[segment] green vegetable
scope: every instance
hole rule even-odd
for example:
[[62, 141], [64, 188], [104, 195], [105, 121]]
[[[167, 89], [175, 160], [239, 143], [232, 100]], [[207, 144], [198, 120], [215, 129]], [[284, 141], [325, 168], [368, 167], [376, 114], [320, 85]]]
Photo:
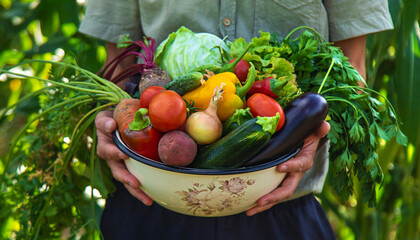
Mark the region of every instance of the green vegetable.
[[[385, 97], [368, 88], [362, 88], [358, 86], [358, 81], [365, 82], [361, 75], [351, 65], [338, 47], [323, 41], [321, 37], [306, 30], [296, 40], [287, 38], [277, 44], [290, 49], [290, 54], [286, 58], [294, 64], [298, 83], [303, 91], [318, 91], [328, 101], [331, 129], [327, 137], [331, 140], [330, 155], [330, 172], [333, 185], [344, 203], [353, 193], [353, 178], [357, 177], [363, 189], [363, 200], [371, 206], [376, 205], [376, 184], [382, 184], [384, 176], [378, 160], [376, 151], [379, 137], [387, 141], [394, 137], [400, 145], [407, 145], [407, 137], [401, 132], [397, 115], [392, 106]], [[333, 59], [334, 63], [328, 78], [324, 79]]]
[[[297, 85], [304, 92], [317, 92], [324, 96], [328, 103], [331, 129], [328, 135], [331, 145], [329, 152], [330, 162], [330, 172], [333, 186], [344, 203], [353, 193], [353, 180], [356, 176], [363, 188], [363, 200], [373, 207], [376, 203], [376, 184], [382, 184], [384, 176], [378, 161], [376, 150], [379, 137], [387, 141], [394, 137], [400, 145], [407, 145], [407, 137], [401, 132], [397, 115], [389, 101], [378, 93], [371, 89], [359, 87], [358, 82], [364, 80], [360, 74], [350, 64], [339, 48], [326, 41], [314, 30], [302, 32], [296, 39], [290, 39], [290, 35], [295, 31], [305, 27], [294, 29], [285, 39], [280, 39], [267, 33], [261, 33], [261, 37], [252, 39], [253, 45], [249, 51], [255, 55], [245, 55], [244, 60], [254, 61], [254, 65], [261, 66], [262, 71], [274, 73], [281, 72], [282, 67], [274, 64], [270, 56], [282, 57], [294, 65]], [[276, 100], [288, 102], [288, 96], [295, 96], [295, 91], [291, 88], [283, 93], [283, 99]], [[231, 54], [236, 54], [240, 48], [233, 42]], [[267, 64], [268, 59], [272, 63]]]
[[223, 124], [223, 134], [221, 135], [225, 136], [226, 135], [235, 129], [249, 120], [254, 118], [252, 114], [251, 113], [249, 108], [245, 108], [247, 109], [237, 109], [234, 113], [234, 114], [229, 117]]
[[[24, 97], [19, 101], [5, 108], [0, 117], [0, 121], [7, 117], [6, 113], [12, 110], [16, 110], [28, 100], [39, 101], [40, 107], [12, 139], [9, 152], [3, 163], [4, 171], [0, 178], [0, 186], [4, 189], [10, 189], [10, 194], [15, 194], [14, 199], [25, 199], [19, 202], [19, 209], [15, 213], [21, 216], [20, 225], [24, 229], [17, 234], [17, 239], [39, 239], [50, 226], [46, 226], [47, 219], [55, 219], [57, 224], [68, 225], [67, 218], [74, 215], [74, 206], [87, 207], [92, 206], [92, 216], [80, 215], [72, 218], [72, 224], [81, 225], [95, 218], [96, 214], [94, 207], [97, 201], [94, 197], [90, 199], [83, 197], [84, 188], [80, 188], [75, 185], [74, 178], [80, 181], [81, 186], [93, 186], [99, 190], [104, 198], [116, 189], [111, 180], [112, 175], [107, 166], [100, 163], [96, 152], [96, 144], [95, 117], [98, 112], [112, 107], [125, 98], [131, 98], [128, 94], [114, 84], [80, 67], [73, 61], [69, 62], [54, 62], [43, 60], [36, 60], [26, 61], [14, 67], [26, 64], [51, 64], [52, 68], [48, 79], [31, 76], [0, 68], [0, 73], [12, 74], [21, 77], [22, 81], [31, 81], [35, 79], [45, 83], [40, 89]], [[26, 170], [21, 174], [16, 172], [17, 166], [25, 166]], [[67, 203], [58, 205], [56, 199], [60, 199]]]
[[191, 166], [196, 168], [217, 169], [237, 168], [242, 166], [266, 144], [270, 139], [276, 128], [279, 118], [278, 114], [273, 117], [259, 117], [249, 120], [216, 142], [201, 149], [197, 155]]
[[[340, 49], [327, 42], [316, 32], [308, 27], [299, 27], [294, 30], [284, 39], [280, 39], [275, 35], [262, 31], [260, 37], [252, 39], [252, 45], [249, 51], [244, 57], [248, 62], [252, 62], [260, 73], [259, 78], [271, 76], [277, 79], [287, 80], [289, 84], [275, 93], [281, 95], [276, 99], [283, 107], [302, 92], [317, 92], [324, 96], [328, 103], [331, 130], [328, 135], [331, 145], [329, 152], [332, 184], [344, 203], [353, 193], [353, 180], [356, 176], [363, 189], [363, 200], [371, 206], [376, 205], [376, 184], [382, 184], [384, 176], [378, 161], [376, 151], [379, 137], [387, 141], [394, 137], [400, 145], [407, 145], [407, 137], [401, 132], [397, 115], [389, 101], [383, 96], [371, 89], [359, 87], [358, 82], [364, 82], [363, 78], [349, 62]], [[251, 44], [240, 38], [231, 44], [230, 54], [234, 57], [238, 55]], [[312, 31], [305, 30], [295, 39], [290, 39], [291, 33], [306, 28]], [[291, 68], [287, 63], [291, 63], [295, 68]]]
[[181, 96], [185, 94], [190, 91], [194, 90], [200, 86], [203, 80], [203, 76], [204, 75], [199, 72], [195, 72], [187, 74], [186, 74], [174, 79], [164, 87], [168, 90], [172, 90], [176, 92]]
[[281, 83], [282, 87], [274, 92], [278, 97], [276, 100], [283, 106], [290, 102], [301, 93], [301, 92], [296, 81], [296, 76], [294, 73], [294, 65], [284, 57], [291, 51], [287, 47], [273, 44], [272, 42], [270, 33], [264, 32], [260, 32], [261, 36], [258, 38], [253, 38], [251, 42], [247, 42], [242, 38], [238, 38], [231, 44], [230, 53], [232, 58], [236, 58], [240, 57], [242, 53], [248, 49], [248, 52], [244, 55], [243, 59], [250, 63], [253, 63], [258, 73], [256, 81], [266, 79], [270, 77], [276, 79]]
[[228, 48], [222, 39], [212, 34], [206, 33], [194, 33], [185, 27], [180, 27], [178, 31], [171, 34], [157, 48], [155, 56], [155, 63], [169, 74], [172, 80], [174, 79], [191, 72], [196, 71], [203, 65], [221, 67], [223, 63], [222, 60], [222, 56], [224, 52], [228, 52]]

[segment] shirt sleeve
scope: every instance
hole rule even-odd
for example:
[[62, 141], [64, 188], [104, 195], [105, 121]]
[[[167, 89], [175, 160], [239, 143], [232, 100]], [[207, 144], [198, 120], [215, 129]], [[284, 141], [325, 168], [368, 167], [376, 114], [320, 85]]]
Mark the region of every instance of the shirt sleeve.
[[329, 30], [330, 38], [329, 40], [333, 42], [350, 38], [374, 33], [386, 30], [394, 29], [390, 13], [389, 12], [387, 0], [324, 0], [324, 5], [328, 13]]
[[120, 37], [129, 34], [129, 38], [133, 40], [139, 40], [143, 34], [140, 22], [139, 5], [138, 0], [89, 0], [87, 3], [86, 12], [79, 28], [79, 32], [110, 42], [117, 42]]

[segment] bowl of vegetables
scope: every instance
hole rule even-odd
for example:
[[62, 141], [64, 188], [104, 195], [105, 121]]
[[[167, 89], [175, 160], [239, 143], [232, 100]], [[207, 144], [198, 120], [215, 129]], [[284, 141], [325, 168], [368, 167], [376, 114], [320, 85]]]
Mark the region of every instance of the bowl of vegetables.
[[210, 217], [227, 216], [243, 212], [254, 206], [259, 198], [277, 188], [285, 177], [285, 173], [281, 173], [275, 170], [277, 165], [286, 161], [296, 155], [300, 150], [302, 145], [297, 146], [293, 149], [279, 158], [269, 162], [256, 165], [229, 169], [202, 169], [190, 167], [172, 166], [144, 157], [130, 149], [123, 141], [118, 131], [113, 133], [113, 140], [120, 150], [130, 157], [124, 162], [131, 174], [138, 178], [141, 183], [141, 189], [158, 204], [168, 209], [182, 214], [205, 217]]
[[[261, 75], [252, 62], [247, 63], [245, 74], [240, 74], [234, 70], [251, 46], [250, 44], [240, 55], [222, 66], [208, 65], [199, 66], [180, 74], [166, 70], [169, 74], [163, 74], [159, 67], [168, 67], [160, 61], [167, 56], [159, 51], [155, 59], [152, 53], [144, 60], [157, 60], [158, 66], [153, 62], [143, 68], [142, 78], [139, 83], [139, 98], [124, 99], [115, 107], [113, 116], [119, 128], [113, 135], [114, 143], [130, 158], [125, 161], [127, 169], [140, 180], [143, 191], [159, 204], [178, 213], [196, 216], [226, 216], [246, 211], [255, 205], [258, 199], [280, 185], [286, 174], [276, 171], [276, 166], [293, 157], [300, 151], [304, 140], [311, 133], [324, 121], [328, 111], [327, 101], [320, 95], [315, 93], [300, 93], [294, 84], [293, 73], [276, 79], [273, 74]], [[289, 100], [284, 110], [279, 101], [278, 93], [264, 91], [261, 86], [271, 86], [290, 90], [286, 96]], [[177, 51], [181, 49], [164, 41], [166, 54], [171, 48]], [[288, 71], [292, 69], [287, 61], [279, 60]], [[153, 44], [143, 44], [140, 46], [153, 46]], [[173, 58], [168, 58], [164, 63], [170, 62]]]
[[[175, 95], [168, 89], [157, 94], [148, 105], [149, 112], [146, 118], [147, 108], [140, 108], [136, 113], [133, 120], [127, 127], [119, 128], [113, 135], [113, 139], [118, 148], [130, 158], [124, 161], [127, 168], [141, 183], [141, 189], [157, 203], [166, 208], [179, 213], [196, 216], [225, 216], [240, 213], [254, 206], [259, 198], [277, 188], [285, 178], [285, 173], [281, 173], [276, 170], [276, 166], [292, 158], [300, 151], [305, 137], [317, 127], [326, 118], [327, 106], [324, 98], [317, 94], [303, 94], [297, 98], [285, 108], [283, 119], [284, 123], [280, 131], [276, 131], [279, 121], [279, 112], [274, 116], [268, 117], [254, 116], [249, 112], [249, 108], [236, 110], [234, 114], [223, 123], [221, 136], [212, 143], [206, 142], [211, 135], [194, 137], [196, 130], [203, 135], [203, 128], [213, 124], [202, 116], [196, 118], [195, 115], [210, 114], [205, 111], [196, 112], [185, 118], [186, 126], [173, 125], [174, 129], [164, 129], [155, 142], [156, 135], [149, 132], [155, 128], [159, 129], [166, 128], [170, 125], [152, 119], [156, 117], [153, 111], [167, 112], [164, 105], [169, 105], [169, 109], [176, 110], [174, 103], [178, 101], [182, 106], [182, 100], [176, 100], [179, 96]], [[147, 135], [150, 141], [144, 141], [140, 144], [130, 140], [130, 134], [137, 134], [143, 137]], [[162, 101], [161, 97], [168, 94], [174, 96], [169, 103], [162, 104], [155, 108], [154, 104]], [[141, 130], [131, 130], [130, 125], [137, 125], [137, 120], [145, 121], [147, 126]], [[114, 111], [114, 118], [119, 119], [120, 105]], [[210, 106], [217, 101], [217, 90], [211, 99]], [[189, 127], [191, 123], [200, 127]], [[218, 119], [213, 111], [213, 118]], [[173, 117], [169, 120], [175, 121]]]

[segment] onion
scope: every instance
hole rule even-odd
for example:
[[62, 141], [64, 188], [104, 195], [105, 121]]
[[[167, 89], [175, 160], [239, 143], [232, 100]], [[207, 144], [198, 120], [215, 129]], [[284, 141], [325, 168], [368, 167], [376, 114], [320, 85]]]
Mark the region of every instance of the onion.
[[186, 132], [199, 144], [209, 144], [214, 142], [220, 138], [222, 134], [223, 128], [222, 123], [218, 117], [217, 110], [219, 103], [222, 98], [223, 89], [224, 83], [220, 87], [216, 87], [208, 107], [203, 111], [195, 112], [189, 116], [186, 122]]

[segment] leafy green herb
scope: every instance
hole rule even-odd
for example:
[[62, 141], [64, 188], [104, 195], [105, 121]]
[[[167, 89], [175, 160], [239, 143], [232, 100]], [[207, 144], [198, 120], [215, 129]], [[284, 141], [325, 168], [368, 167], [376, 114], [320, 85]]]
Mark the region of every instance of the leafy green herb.
[[[1, 73], [13, 74], [27, 79], [34, 78], [45, 83], [44, 87], [24, 97], [17, 103], [10, 106], [2, 112], [0, 119], [4, 119], [9, 111], [29, 99], [38, 99], [41, 110], [30, 117], [27, 123], [12, 140], [10, 151], [5, 161], [4, 172], [0, 179], [0, 200], [4, 206], [9, 205], [10, 209], [2, 209], [3, 214], [14, 214], [19, 221], [20, 227], [16, 234], [16, 239], [54, 239], [58, 236], [51, 235], [70, 227], [70, 237], [74, 236], [87, 226], [91, 229], [90, 233], [94, 234], [97, 229], [95, 209], [99, 209], [96, 197], [92, 193], [95, 188], [105, 197], [114, 190], [109, 169], [103, 164], [99, 164], [99, 160], [96, 155], [96, 134], [93, 123], [97, 112], [111, 107], [122, 99], [130, 96], [112, 83], [86, 70], [79, 68], [75, 62], [54, 62], [38, 60], [21, 63], [47, 63], [53, 66], [50, 73], [49, 79], [43, 79], [12, 72], [8, 70], [0, 70]], [[91, 190], [91, 197], [86, 197], [84, 193], [88, 186]], [[4, 203], [14, 198], [20, 203]], [[82, 209], [91, 207], [90, 215], [82, 214], [89, 212]], [[54, 225], [44, 224], [51, 221], [55, 223]]]
[[[259, 72], [260, 77], [264, 77], [268, 74], [274, 74], [275, 78], [286, 76], [296, 75], [296, 86], [293, 78], [288, 77], [289, 84], [283, 89], [284, 93], [277, 101], [283, 105], [289, 102], [302, 92], [318, 92], [326, 98], [329, 106], [329, 121], [331, 128], [328, 137], [331, 143], [330, 152], [330, 173], [333, 177], [332, 184], [344, 203], [353, 193], [354, 178], [357, 177], [362, 187], [364, 193], [363, 200], [371, 206], [376, 205], [376, 184], [382, 184], [384, 176], [378, 161], [376, 150], [379, 137], [387, 141], [395, 137], [398, 143], [402, 145], [407, 145], [407, 137], [401, 132], [397, 115], [392, 106], [385, 97], [371, 89], [359, 87], [358, 82], [365, 82], [363, 78], [349, 62], [340, 49], [325, 41], [317, 32], [307, 27], [300, 27], [292, 31], [285, 39], [279, 39], [278, 36], [263, 32], [259, 38], [252, 39], [252, 46], [249, 52], [245, 55], [244, 59], [253, 62]], [[250, 44], [241, 38], [231, 44], [231, 53], [233, 57]], [[283, 59], [294, 66], [294, 73], [276, 64], [274, 59]], [[291, 34], [296, 31], [305, 28], [312, 31], [305, 30], [295, 39], [290, 39]]]
[[[358, 82], [364, 80], [343, 54], [340, 49], [327, 42], [323, 41], [315, 34], [305, 30], [297, 39], [286, 38], [276, 44], [290, 48], [290, 54], [283, 57], [289, 60], [295, 67], [298, 85], [304, 92], [320, 90], [320, 94], [325, 97], [329, 105], [329, 110], [331, 130], [328, 136], [331, 141], [330, 156], [331, 165], [330, 170], [336, 191], [340, 194], [342, 201], [346, 201], [353, 192], [353, 177], [358, 177], [364, 193], [363, 199], [371, 206], [376, 205], [376, 184], [382, 184], [383, 175], [376, 151], [378, 137], [387, 141], [397, 136], [397, 142], [402, 145], [407, 145], [407, 137], [400, 131], [399, 121], [393, 108], [386, 98], [373, 90], [359, 87]], [[321, 89], [322, 77], [326, 75], [332, 61], [335, 62], [322, 88]]]

